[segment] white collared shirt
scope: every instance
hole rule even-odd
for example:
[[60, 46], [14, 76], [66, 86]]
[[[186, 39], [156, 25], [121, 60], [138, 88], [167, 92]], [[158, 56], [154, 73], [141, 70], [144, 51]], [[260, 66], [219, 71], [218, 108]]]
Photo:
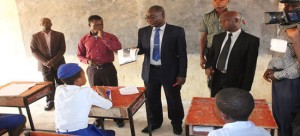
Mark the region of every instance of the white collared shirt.
[[212, 132], [209, 132], [208, 136], [270, 136], [270, 132], [269, 132], [263, 128], [255, 126], [251, 121], [235, 121], [237, 122], [230, 123], [226, 123], [223, 127], [223, 128], [211, 131]]
[[92, 105], [94, 105], [100, 107], [104, 109], [108, 109], [112, 107], [112, 102], [109, 100], [102, 97], [98, 95], [99, 94], [91, 89], [93, 88], [87, 87], [81, 87], [73, 85], [61, 85], [56, 88], [55, 99], [55, 119], [56, 129], [59, 130], [76, 130], [80, 129], [87, 128], [88, 124], [88, 116]]
[[51, 34], [52, 31], [51, 31], [47, 34], [46, 32], [42, 31], [44, 35], [48, 49], [50, 56], [51, 54], [51, 48], [50, 44]]
[[[161, 59], [160, 59], [157, 61], [153, 60], [152, 56], [153, 56], [154, 40], [155, 28], [157, 27], [153, 27], [152, 34], [151, 32], [150, 45], [150, 64], [155, 65], [161, 65]], [[160, 46], [159, 44], [160, 48], [160, 55], [161, 53], [161, 47], [164, 31], [166, 26], [166, 22], [164, 25], [160, 27], [160, 32], [159, 30], [160, 38]]]
[[[236, 42], [237, 39], [241, 32], [241, 29], [238, 30], [234, 32], [229, 32], [227, 31], [226, 37], [224, 39], [222, 44], [221, 49], [219, 54], [221, 54], [223, 48], [228, 38], [228, 34], [231, 33], [232, 33], [231, 40], [231, 42], [228, 54], [225, 65], [224, 70], [226, 71], [227, 69], [228, 61], [230, 54], [235, 42]], [[217, 66], [219, 58], [218, 59], [216, 65]]]

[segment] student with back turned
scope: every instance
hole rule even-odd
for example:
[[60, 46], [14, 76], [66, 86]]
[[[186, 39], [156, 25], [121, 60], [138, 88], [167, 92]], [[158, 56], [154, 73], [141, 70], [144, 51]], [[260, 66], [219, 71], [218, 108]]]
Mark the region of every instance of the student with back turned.
[[[92, 88], [88, 87], [81, 87], [86, 84], [86, 80], [84, 72], [77, 64], [73, 63], [67, 63], [69, 64], [64, 64], [59, 67], [58, 72], [58, 78], [62, 80], [66, 85], [61, 85], [57, 87], [57, 92], [55, 95], [55, 108], [56, 106], [55, 115], [55, 119], [56, 129], [57, 133], [66, 134], [72, 134], [84, 136], [115, 136], [114, 131], [107, 131], [99, 129], [94, 125], [88, 124], [88, 116], [92, 105], [100, 107], [104, 109], [108, 109], [112, 107], [112, 103], [107, 96], [103, 95], [101, 91], [95, 92]], [[105, 98], [98, 95], [98, 93], [105, 97]]]
[[214, 130], [209, 133], [208, 136], [270, 136], [270, 133], [263, 128], [257, 127], [253, 122], [249, 121], [248, 120], [248, 119], [254, 108], [255, 104], [254, 105], [254, 100], [251, 94], [248, 92], [244, 90], [236, 88], [225, 88], [227, 89], [223, 89], [218, 93], [217, 93], [215, 101], [216, 108], [215, 108], [218, 114], [224, 120], [226, 124], [220, 129]]

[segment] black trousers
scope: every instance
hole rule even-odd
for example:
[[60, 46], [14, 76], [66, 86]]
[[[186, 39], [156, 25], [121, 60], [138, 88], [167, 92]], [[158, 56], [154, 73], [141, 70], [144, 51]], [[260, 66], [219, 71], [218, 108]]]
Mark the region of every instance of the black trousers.
[[299, 110], [297, 106], [298, 105], [300, 105], [300, 78], [296, 78], [298, 79], [284, 79], [277, 81], [272, 82], [272, 111], [275, 119], [278, 126], [278, 136], [292, 136], [292, 123], [295, 117], [296, 111], [298, 111]]
[[227, 75], [217, 70], [215, 70], [215, 72], [213, 76], [211, 91], [210, 97], [215, 97], [216, 94], [222, 89], [227, 87], [226, 83], [225, 85], [226, 77]]
[[147, 88], [147, 97], [150, 113], [150, 121], [152, 126], [161, 126], [161, 125], [163, 121], [163, 111], [161, 99], [161, 87], [163, 86], [167, 102], [168, 113], [168, 117], [171, 121], [172, 127], [181, 126], [184, 115], [184, 112], [180, 92], [181, 86], [171, 86], [177, 81], [174, 78], [174, 83], [173, 82], [163, 81], [161, 75], [161, 70], [159, 67], [155, 67], [151, 66], [150, 68], [149, 83], [144, 83]]
[[91, 87], [94, 86], [103, 86], [101, 85], [108, 86], [118, 86], [117, 72], [113, 64], [111, 63], [107, 63], [100, 66], [89, 66], [87, 69], [88, 80]]
[[52, 82], [51, 91], [52, 91], [51, 94], [48, 95], [46, 99], [47, 102], [52, 101], [54, 101], [54, 97], [56, 88], [58, 85], [62, 85], [63, 83], [59, 78], [58, 80], [57, 73], [57, 69], [51, 68], [49, 71], [45, 72], [42, 73], [44, 81], [50, 81]]

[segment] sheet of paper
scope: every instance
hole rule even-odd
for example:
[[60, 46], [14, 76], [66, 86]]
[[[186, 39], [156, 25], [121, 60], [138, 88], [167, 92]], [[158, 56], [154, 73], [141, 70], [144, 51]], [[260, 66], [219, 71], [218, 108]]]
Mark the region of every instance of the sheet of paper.
[[137, 48], [124, 48], [126, 49], [122, 49], [118, 50], [118, 60], [120, 65], [122, 65], [133, 62], [137, 60], [137, 54], [139, 49]]
[[193, 129], [194, 131], [199, 132], [209, 132], [213, 130], [213, 127], [197, 126], [194, 126]]
[[132, 86], [129, 86], [119, 89], [121, 95], [129, 95], [139, 93], [138, 89], [136, 88], [138, 87]]
[[11, 84], [5, 87], [0, 89], [0, 96], [16, 96], [22, 93], [27, 90], [31, 87], [35, 85], [37, 83], [30, 83], [18, 84], [14, 83], [12, 84]]

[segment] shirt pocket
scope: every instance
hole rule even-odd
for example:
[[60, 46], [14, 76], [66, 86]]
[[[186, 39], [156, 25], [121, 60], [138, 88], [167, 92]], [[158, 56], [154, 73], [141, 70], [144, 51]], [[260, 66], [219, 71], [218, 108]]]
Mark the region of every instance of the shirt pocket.
[[210, 21], [208, 24], [208, 35], [219, 33], [220, 29], [219, 24], [217, 21]]

